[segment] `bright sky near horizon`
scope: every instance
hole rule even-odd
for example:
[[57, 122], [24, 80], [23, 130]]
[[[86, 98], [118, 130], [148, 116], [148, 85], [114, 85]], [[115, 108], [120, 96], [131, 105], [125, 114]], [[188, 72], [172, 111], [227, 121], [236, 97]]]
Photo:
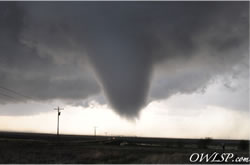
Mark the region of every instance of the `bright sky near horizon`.
[[[67, 105], [64, 106], [60, 118], [60, 133], [67, 134], [94, 135], [94, 126], [97, 126], [97, 135], [122, 136], [135, 136], [158, 137], [187, 138], [204, 138], [208, 137], [212, 138], [229, 139], [249, 139], [250, 128], [249, 112], [238, 112], [232, 109], [220, 107], [220, 106], [207, 105], [205, 101], [211, 101], [211, 98], [218, 97], [218, 90], [221, 96], [226, 95], [229, 97], [237, 97], [237, 94], [226, 90], [223, 86], [214, 84], [209, 88], [205, 94], [199, 93], [188, 95], [179, 94], [171, 97], [170, 99], [159, 101], [155, 101], [149, 104], [141, 113], [139, 118], [134, 120], [128, 120], [119, 116], [106, 105], [100, 105], [93, 101], [88, 108], [78, 107]], [[43, 104], [34, 102], [28, 105], [26, 104], [16, 104], [1, 106], [1, 111], [8, 111], [9, 109], [30, 108], [34, 109], [34, 111], [39, 111], [39, 109], [47, 109], [43, 113], [26, 116], [0, 116], [0, 131], [7, 131], [29, 132], [46, 133], [56, 133], [57, 125], [57, 113], [51, 105], [63, 105], [58, 101], [51, 104]], [[193, 104], [194, 101], [198, 104]], [[222, 90], [225, 90], [223, 94]]]

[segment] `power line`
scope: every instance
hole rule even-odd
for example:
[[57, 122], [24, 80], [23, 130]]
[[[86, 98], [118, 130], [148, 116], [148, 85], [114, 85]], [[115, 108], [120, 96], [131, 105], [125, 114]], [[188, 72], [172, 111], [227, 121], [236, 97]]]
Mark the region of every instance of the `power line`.
[[3, 93], [0, 93], [1, 96], [4, 96], [9, 98], [14, 99], [16, 100], [17, 99], [13, 97]]
[[4, 89], [3, 90], [11, 92], [19, 96], [24, 97], [30, 99], [32, 99], [32, 97], [25, 95], [22, 94], [11, 89], [1, 86], [0, 85], [0, 89]]
[[[5, 87], [1, 85], [0, 84], [0, 89], [2, 89], [2, 91], [5, 91], [9, 93], [10, 94], [12, 95], [10, 97], [9, 95], [7, 96], [7, 95], [7, 94], [2, 94], [5, 95], [6, 95], [5, 98], [6, 97], [8, 97], [14, 99], [17, 101], [21, 99], [22, 97], [22, 99], [26, 98], [27, 99], [36, 100], [35, 98], [27, 95], [25, 95], [12, 89]], [[50, 105], [52, 104], [43, 103], [39, 102], [41, 104], [46, 105]]]

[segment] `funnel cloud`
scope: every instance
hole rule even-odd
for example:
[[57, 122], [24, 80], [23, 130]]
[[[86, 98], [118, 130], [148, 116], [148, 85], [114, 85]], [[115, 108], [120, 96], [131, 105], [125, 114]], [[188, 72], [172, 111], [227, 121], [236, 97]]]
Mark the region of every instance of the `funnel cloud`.
[[0, 103], [4, 104], [12, 102], [35, 100], [36, 101], [62, 100], [73, 105], [78, 104], [84, 106], [84, 100], [92, 98], [98, 102], [101, 94], [105, 98], [102, 104], [108, 103], [118, 114], [128, 118], [133, 118], [138, 116], [141, 109], [154, 100], [166, 99], [178, 93], [193, 93], [199, 91], [205, 92], [206, 87], [218, 77], [225, 75], [240, 76], [249, 76], [245, 74], [249, 67], [248, 61], [249, 33], [249, 11], [248, 2], [0, 2], [0, 69], [1, 85], [32, 97], [32, 99], [25, 98], [19, 99], [11, 99], [2, 96]]

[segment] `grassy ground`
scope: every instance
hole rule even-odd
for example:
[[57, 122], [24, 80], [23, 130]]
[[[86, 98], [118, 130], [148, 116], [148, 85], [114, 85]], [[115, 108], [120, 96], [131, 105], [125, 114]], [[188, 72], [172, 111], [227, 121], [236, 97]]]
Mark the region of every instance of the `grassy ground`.
[[[81, 140], [81, 138], [75, 139], [59, 138], [61, 139], [53, 138], [49, 139], [44, 137], [40, 138], [21, 138], [17, 136], [11, 137], [0, 137], [0, 163], [6, 164], [9, 163], [33, 163], [37, 164], [56, 163], [58, 164], [63, 163], [70, 163], [74, 164], [83, 163], [107, 163], [124, 164], [134, 163], [138, 164], [143, 163], [143, 164], [175, 163], [181, 164], [182, 163], [190, 163], [189, 160], [190, 155], [195, 152], [201, 153], [202, 152], [209, 153], [222, 151], [222, 149], [215, 145], [211, 145], [207, 148], [201, 148], [196, 144], [190, 145], [192, 144], [173, 143], [166, 145], [136, 145], [133, 143], [128, 142], [124, 143], [125, 138], [119, 139], [120, 138], [112, 139], [96, 139], [90, 138]], [[243, 150], [232, 148], [225, 151], [228, 152], [232, 152], [242, 156], [249, 156], [249, 150]], [[121, 142], [126, 145], [121, 146]]]

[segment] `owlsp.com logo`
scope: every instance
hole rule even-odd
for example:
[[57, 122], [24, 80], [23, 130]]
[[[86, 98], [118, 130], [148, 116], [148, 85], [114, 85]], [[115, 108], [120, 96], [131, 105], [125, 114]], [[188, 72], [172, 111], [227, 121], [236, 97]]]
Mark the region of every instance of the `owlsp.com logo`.
[[221, 162], [230, 163], [248, 163], [250, 162], [250, 158], [248, 157], [240, 157], [236, 156], [232, 153], [220, 153], [214, 152], [210, 154], [208, 153], [192, 153], [190, 156], [189, 161], [192, 163], [199, 163], [203, 162], [204, 163], [223, 163]]

